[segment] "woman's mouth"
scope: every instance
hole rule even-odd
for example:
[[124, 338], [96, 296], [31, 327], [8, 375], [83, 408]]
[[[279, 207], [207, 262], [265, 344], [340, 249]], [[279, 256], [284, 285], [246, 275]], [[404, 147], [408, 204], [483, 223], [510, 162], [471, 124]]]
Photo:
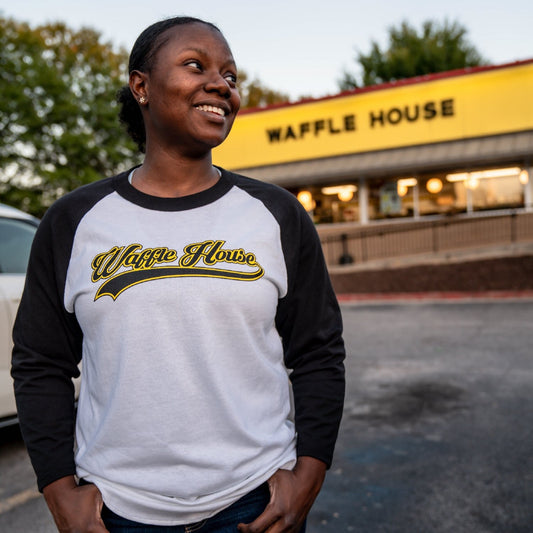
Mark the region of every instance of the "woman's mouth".
[[202, 105], [194, 106], [198, 109], [202, 111], [213, 113], [218, 115], [224, 117], [226, 114], [225, 110], [219, 107], [210, 105], [204, 105], [206, 104]]

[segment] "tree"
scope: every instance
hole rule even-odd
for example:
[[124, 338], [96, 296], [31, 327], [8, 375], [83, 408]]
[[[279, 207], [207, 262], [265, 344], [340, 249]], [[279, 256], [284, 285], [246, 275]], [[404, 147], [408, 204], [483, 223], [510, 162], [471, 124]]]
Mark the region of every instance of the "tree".
[[387, 50], [382, 50], [377, 42], [372, 41], [370, 52], [366, 55], [362, 53], [357, 54], [356, 60], [362, 68], [362, 79], [358, 80], [351, 72], [344, 72], [343, 77], [339, 82], [340, 89], [344, 90], [398, 80], [405, 78], [486, 64], [486, 62], [466, 37], [468, 30], [457, 22], [451, 22], [446, 21], [442, 24], [429, 20], [422, 24], [420, 33], [405, 21], [398, 27], [389, 27], [389, 42]]
[[0, 82], [0, 200], [40, 216], [55, 199], [78, 186], [126, 168], [136, 162], [137, 150], [118, 120], [118, 105], [115, 100], [116, 91], [127, 81], [127, 54], [123, 51], [114, 51], [109, 43], [102, 43], [98, 32], [91, 29], [71, 30], [61, 23], [57, 23], [31, 28], [27, 24], [0, 17], [0, 68], [2, 75]]
[[241, 98], [241, 109], [267, 106], [275, 103], [288, 102], [289, 100], [289, 96], [285, 94], [269, 88], [263, 85], [261, 81], [256, 78], [250, 80], [245, 71], [239, 70], [238, 87]]

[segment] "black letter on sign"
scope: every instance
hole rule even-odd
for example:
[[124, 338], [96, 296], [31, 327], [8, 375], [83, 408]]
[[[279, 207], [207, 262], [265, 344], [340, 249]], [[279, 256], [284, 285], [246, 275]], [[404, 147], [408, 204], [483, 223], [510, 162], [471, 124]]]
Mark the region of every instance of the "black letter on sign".
[[370, 125], [373, 129], [374, 125], [374, 122], [380, 122], [383, 127], [384, 125], [384, 114], [382, 109], [377, 116], [373, 114], [375, 113], [371, 112], [370, 113]]
[[436, 115], [437, 113], [435, 107], [435, 102], [427, 102], [424, 106], [424, 119], [433, 119]]
[[407, 120], [412, 122], [417, 120], [419, 117], [419, 106], [417, 103], [414, 108], [414, 115], [412, 116], [410, 116], [409, 111], [409, 106], [406, 106], [405, 109], [405, 115], [407, 119]]
[[344, 127], [346, 131], [356, 131], [355, 115], [351, 114], [353, 115], [348, 115], [344, 116]]
[[398, 108], [391, 108], [387, 114], [387, 118], [390, 123], [394, 125], [399, 123], [401, 121], [402, 117], [402, 113], [400, 109]]
[[318, 120], [314, 122], [314, 134], [316, 137], [319, 133], [319, 131], [324, 129], [325, 125], [324, 120]]
[[288, 126], [285, 137], [285, 141], [286, 140], [290, 137], [291, 138], [296, 139], [296, 136], [291, 126]]
[[448, 116], [453, 116], [454, 114], [454, 100], [452, 99], [446, 99], [448, 100], [443, 100], [441, 103], [441, 112], [443, 117]]
[[305, 123], [301, 123], [299, 128], [300, 130], [300, 138], [303, 138], [305, 135], [306, 132], [307, 134], [310, 130], [310, 126], [309, 122], [303, 122]]
[[334, 134], [341, 133], [341, 130], [334, 127], [333, 120], [332, 118], [328, 119], [329, 133]]
[[267, 134], [269, 138], [269, 142], [280, 142], [281, 128], [277, 128], [279, 129], [271, 130], [267, 130]]

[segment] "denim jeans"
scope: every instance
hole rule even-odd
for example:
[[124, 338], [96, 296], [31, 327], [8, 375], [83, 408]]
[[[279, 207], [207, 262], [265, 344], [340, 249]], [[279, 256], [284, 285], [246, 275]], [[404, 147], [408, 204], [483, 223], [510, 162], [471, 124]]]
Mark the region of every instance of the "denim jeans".
[[[238, 523], [250, 523], [262, 513], [270, 500], [269, 486], [265, 483], [259, 487], [243, 497], [229, 507], [212, 517], [198, 523], [175, 526], [161, 526], [141, 524], [121, 517], [104, 506], [102, 513], [102, 519], [110, 533], [236, 533]], [[305, 533], [305, 525], [299, 532]]]

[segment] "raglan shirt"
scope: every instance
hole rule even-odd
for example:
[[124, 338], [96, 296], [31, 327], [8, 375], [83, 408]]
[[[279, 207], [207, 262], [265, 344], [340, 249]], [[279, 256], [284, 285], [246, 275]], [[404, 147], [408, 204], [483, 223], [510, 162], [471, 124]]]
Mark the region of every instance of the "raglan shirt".
[[[58, 478], [74, 474], [98, 485], [106, 505], [121, 516], [145, 523], [168, 525], [194, 522], [212, 516], [269, 478], [277, 470], [302, 455], [315, 457], [330, 465], [341, 416], [344, 394], [344, 351], [340, 313], [328, 276], [318, 236], [309, 217], [292, 194], [280, 188], [223, 170], [220, 180], [208, 190], [181, 198], [150, 197], [128, 183], [128, 171], [83, 187], [63, 197], [48, 210], [35, 237], [23, 295], [14, 329], [13, 376], [21, 427], [41, 489]], [[78, 375], [81, 360], [82, 376], [77, 415], [74, 410], [72, 378]]]

